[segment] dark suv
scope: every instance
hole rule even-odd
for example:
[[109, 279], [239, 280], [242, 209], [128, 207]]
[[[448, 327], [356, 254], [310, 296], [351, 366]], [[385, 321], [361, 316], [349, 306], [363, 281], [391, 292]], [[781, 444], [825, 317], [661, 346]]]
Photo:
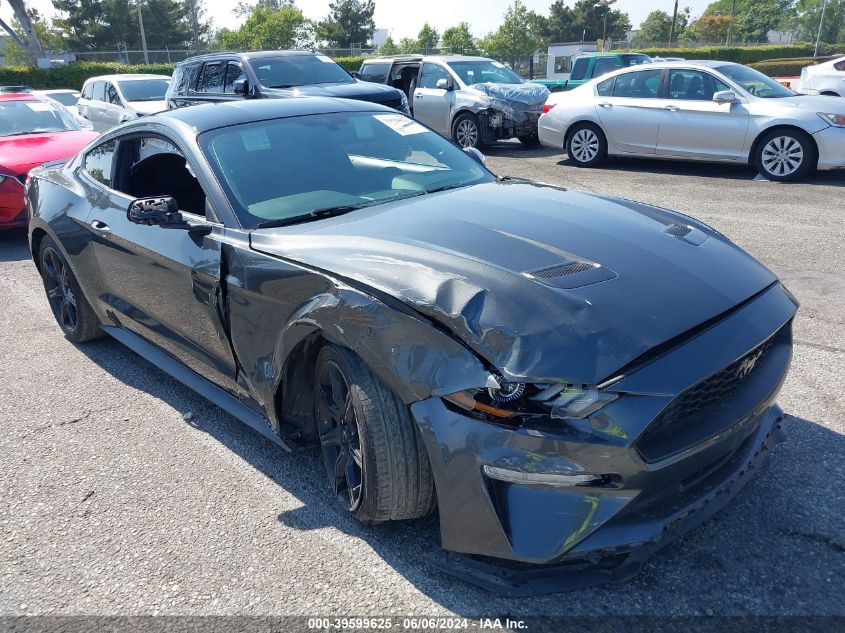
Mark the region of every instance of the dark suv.
[[388, 106], [406, 114], [410, 113], [406, 96], [402, 91], [392, 87], [358, 80], [327, 56], [309, 51], [265, 51], [242, 53], [217, 53], [190, 58], [176, 65], [166, 96], [168, 109], [204, 103], [253, 98], [284, 98], [304, 96], [338, 97], [373, 102]]

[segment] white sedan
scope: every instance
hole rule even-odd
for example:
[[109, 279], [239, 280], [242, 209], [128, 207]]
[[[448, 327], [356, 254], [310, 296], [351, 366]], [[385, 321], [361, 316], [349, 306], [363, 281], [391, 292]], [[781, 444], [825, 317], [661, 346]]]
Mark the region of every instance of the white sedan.
[[796, 91], [802, 94], [845, 97], [845, 56], [824, 63], [803, 68]]
[[659, 63], [628, 68], [597, 78], [570, 92], [552, 94], [539, 121], [539, 135], [542, 145], [565, 150], [576, 166], [592, 166], [604, 161], [608, 155], [755, 164], [763, 175], [772, 180], [797, 180], [816, 169], [845, 168], [845, 102], [824, 97], [800, 96], [759, 72], [739, 64], [715, 61]]

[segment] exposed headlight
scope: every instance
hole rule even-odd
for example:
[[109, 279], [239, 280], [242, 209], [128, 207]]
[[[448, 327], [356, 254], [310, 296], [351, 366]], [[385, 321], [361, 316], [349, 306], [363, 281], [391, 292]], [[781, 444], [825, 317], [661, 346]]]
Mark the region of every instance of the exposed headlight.
[[594, 388], [581, 388], [573, 386], [565, 389], [561, 392], [559, 397], [552, 402], [551, 417], [561, 419], [583, 419], [618, 398], [617, 394], [600, 391]]
[[837, 127], [845, 127], [845, 115], [841, 114], [829, 113], [818, 113], [819, 116], [832, 126]]

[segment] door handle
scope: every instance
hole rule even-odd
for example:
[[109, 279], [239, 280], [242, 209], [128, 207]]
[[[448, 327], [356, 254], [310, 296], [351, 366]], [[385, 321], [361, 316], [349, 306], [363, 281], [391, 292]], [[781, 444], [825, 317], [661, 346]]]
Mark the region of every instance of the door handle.
[[109, 226], [105, 223], [99, 220], [95, 220], [91, 222], [91, 226], [95, 232], [102, 234], [109, 234], [111, 230]]
[[610, 103], [606, 102], [602, 102], [597, 104], [599, 107], [606, 108], [611, 108], [614, 106]]
[[415, 94], [414, 97], [417, 100], [419, 100], [423, 98], [423, 95], [421, 94]]
[[672, 112], [676, 112], [680, 110], [680, 108], [676, 106], [670, 105], [666, 105], [668, 106], [664, 106], [664, 110]]

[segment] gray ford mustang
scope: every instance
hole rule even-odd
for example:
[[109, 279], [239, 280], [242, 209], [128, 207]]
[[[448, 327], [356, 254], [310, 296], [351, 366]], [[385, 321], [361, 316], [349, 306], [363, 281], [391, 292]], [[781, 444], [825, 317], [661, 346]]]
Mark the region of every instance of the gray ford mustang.
[[31, 249], [57, 322], [69, 340], [80, 343], [107, 333], [281, 446], [321, 446], [330, 489], [346, 510], [364, 523], [416, 518], [439, 510], [443, 568], [474, 582], [512, 592], [553, 590], [631, 576], [648, 554], [711, 515], [732, 497], [782, 435], [775, 398], [790, 365], [795, 301], [770, 271], [709, 227], [691, 218], [648, 205], [492, 175], [478, 152], [463, 150], [400, 113], [369, 103], [314, 98], [205, 105], [149, 116], [111, 130], [67, 163], [39, 168], [28, 183]]

